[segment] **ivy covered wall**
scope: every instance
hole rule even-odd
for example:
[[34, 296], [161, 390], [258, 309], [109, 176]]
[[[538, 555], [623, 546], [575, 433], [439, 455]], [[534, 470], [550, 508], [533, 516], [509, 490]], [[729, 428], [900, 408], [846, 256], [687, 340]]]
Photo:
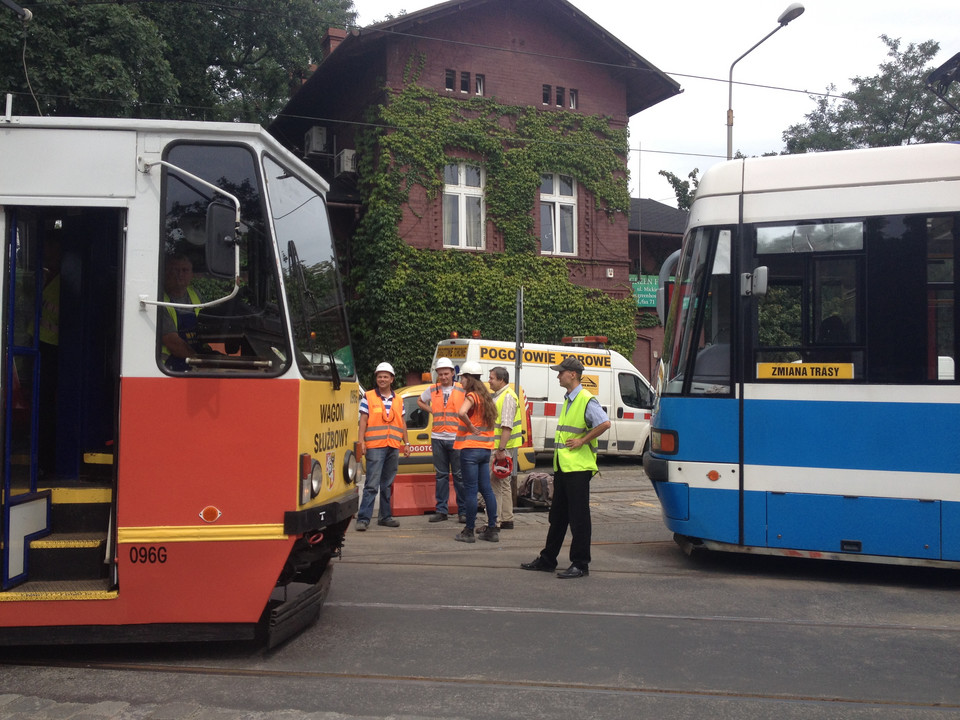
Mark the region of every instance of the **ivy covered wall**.
[[[566, 335], [608, 335], [611, 346], [629, 357], [636, 341], [634, 299], [614, 300], [601, 291], [576, 285], [569, 280], [569, 260], [540, 256], [533, 214], [542, 172], [571, 174], [609, 218], [630, 211], [626, 173], [627, 131], [611, 128], [609, 119], [564, 111], [502, 105], [491, 98], [452, 99], [416, 83], [424, 60], [418, 55], [407, 66], [404, 87], [371, 111], [371, 125], [358, 138], [359, 177], [364, 213], [352, 241], [353, 263], [350, 282], [356, 296], [350, 301], [350, 318], [360, 377], [366, 382], [377, 362], [390, 360], [399, 374], [428, 371], [435, 344], [455, 330], [464, 336], [477, 327], [487, 339], [514, 338], [516, 290], [524, 287], [526, 342], [558, 343]], [[410, 190], [421, 185], [430, 200], [438, 200], [443, 188], [443, 165], [467, 159], [483, 165], [486, 173], [485, 202], [487, 219], [502, 236], [505, 252], [496, 254], [453, 250], [426, 250], [409, 247], [400, 236], [399, 229]]]

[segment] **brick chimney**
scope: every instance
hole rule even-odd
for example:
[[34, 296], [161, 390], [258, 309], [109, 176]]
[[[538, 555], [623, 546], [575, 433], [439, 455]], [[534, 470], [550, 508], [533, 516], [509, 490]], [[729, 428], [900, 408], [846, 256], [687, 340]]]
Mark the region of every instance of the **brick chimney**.
[[322, 44], [323, 60], [325, 60], [339, 45], [345, 38], [347, 34], [346, 30], [342, 28], [329, 27], [322, 39]]

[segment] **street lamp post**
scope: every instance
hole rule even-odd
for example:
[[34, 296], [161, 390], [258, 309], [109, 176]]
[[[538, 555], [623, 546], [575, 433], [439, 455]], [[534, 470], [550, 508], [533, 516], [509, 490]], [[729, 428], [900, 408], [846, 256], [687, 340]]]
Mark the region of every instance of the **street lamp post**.
[[733, 119], [732, 99], [733, 85], [733, 70], [735, 65], [774, 34], [802, 14], [806, 8], [800, 3], [791, 3], [778, 18], [778, 26], [760, 40], [733, 62], [730, 67], [728, 85], [729, 91], [727, 117], [727, 160], [732, 159], [733, 153], [732, 145]]

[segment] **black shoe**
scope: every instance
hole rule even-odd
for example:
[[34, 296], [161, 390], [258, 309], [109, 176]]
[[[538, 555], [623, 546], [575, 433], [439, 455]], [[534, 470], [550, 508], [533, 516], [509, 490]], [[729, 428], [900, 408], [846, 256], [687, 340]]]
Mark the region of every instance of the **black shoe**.
[[502, 521], [500, 524], [499, 529], [503, 530], [508, 529], [514, 529], [514, 521]]
[[429, 522], [432, 523], [443, 521], [446, 521], [448, 517], [446, 513], [441, 513], [437, 512], [429, 518]]
[[458, 516], [458, 520], [459, 524], [466, 524], [466, 515], [464, 514], [459, 514]]
[[525, 570], [536, 571], [552, 572], [556, 569], [556, 565], [549, 565], [542, 557], [538, 556], [534, 561], [526, 563], [522, 563], [520, 567]]
[[465, 528], [453, 538], [457, 541], [468, 543], [475, 543], [476, 541], [474, 530], [469, 528]]
[[401, 525], [393, 516], [387, 518], [378, 520], [378, 526], [394, 527], [398, 527]]
[[572, 564], [568, 569], [557, 573], [557, 577], [563, 579], [567, 579], [580, 578], [589, 575], [589, 571], [588, 568], [582, 568]]
[[488, 526], [484, 526], [475, 532], [478, 539], [490, 542], [499, 542], [499, 533], [497, 529]]

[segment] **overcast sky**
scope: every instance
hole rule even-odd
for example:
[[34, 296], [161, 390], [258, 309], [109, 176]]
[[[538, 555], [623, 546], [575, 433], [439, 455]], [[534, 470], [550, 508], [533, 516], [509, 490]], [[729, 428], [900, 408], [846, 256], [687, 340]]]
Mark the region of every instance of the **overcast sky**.
[[[680, 3], [646, 0], [625, 3], [613, 0], [569, 0], [573, 5], [681, 85], [684, 92], [631, 118], [630, 152], [631, 195], [676, 205], [672, 188], [657, 172], [665, 169], [685, 179], [694, 167], [703, 171], [726, 156], [726, 115], [730, 64], [777, 26], [777, 17], [788, 7], [790, 0], [686, 0]], [[806, 0], [804, 14], [783, 28], [737, 63], [734, 69], [733, 107], [734, 111], [733, 148], [751, 156], [783, 149], [782, 132], [814, 108], [809, 92], [822, 92], [832, 83], [840, 93], [851, 88], [849, 78], [875, 75], [886, 58], [886, 47], [878, 37], [883, 34], [903, 40], [901, 46], [935, 39], [942, 49], [934, 61], [938, 65], [960, 51], [960, 1], [951, 0]], [[353, 0], [362, 27], [403, 11], [414, 12], [439, 3], [432, 0]], [[747, 83], [769, 87], [752, 87], [736, 84]]]

